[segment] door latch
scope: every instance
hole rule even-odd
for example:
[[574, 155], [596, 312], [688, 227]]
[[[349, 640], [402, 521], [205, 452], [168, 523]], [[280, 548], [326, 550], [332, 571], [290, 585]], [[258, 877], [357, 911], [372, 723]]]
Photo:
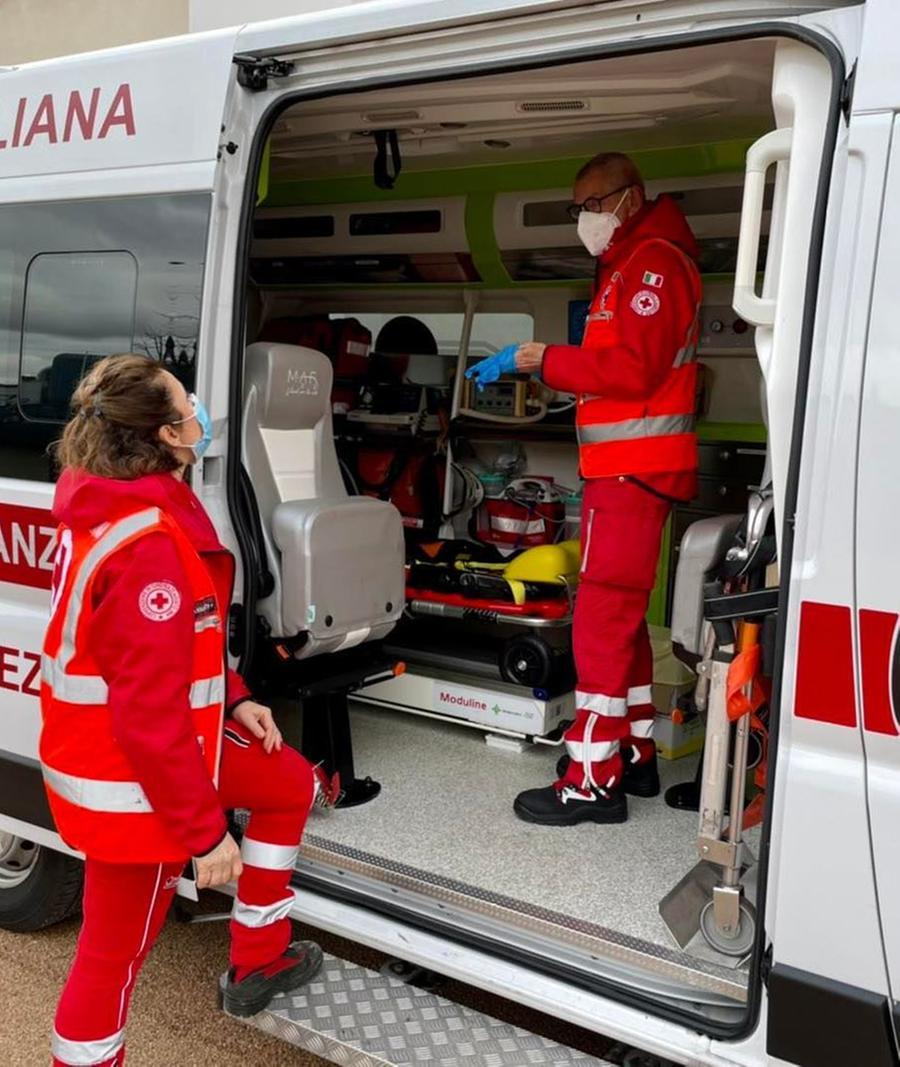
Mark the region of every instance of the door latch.
[[278, 59], [274, 57], [260, 57], [249, 55], [235, 55], [233, 61], [238, 67], [237, 79], [240, 85], [252, 91], [257, 92], [267, 89], [270, 78], [282, 78], [287, 76], [294, 70], [294, 62]]

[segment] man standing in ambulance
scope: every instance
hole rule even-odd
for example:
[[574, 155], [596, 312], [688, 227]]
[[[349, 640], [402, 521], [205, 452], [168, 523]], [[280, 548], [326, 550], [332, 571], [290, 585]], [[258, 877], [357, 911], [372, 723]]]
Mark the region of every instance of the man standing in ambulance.
[[697, 450], [694, 423], [697, 367], [695, 362], [701, 292], [695, 238], [671, 197], [646, 200], [642, 177], [630, 157], [608, 152], [591, 159], [577, 174], [570, 213], [586, 248], [598, 260], [596, 286], [580, 346], [532, 344], [511, 345], [468, 371], [481, 387], [513, 371], [537, 374], [552, 389], [577, 394], [577, 428], [581, 473], [584, 478], [581, 575], [573, 628], [573, 647], [578, 680], [575, 721], [565, 735], [567, 755], [557, 766], [558, 780], [548, 787], [525, 791], [515, 799], [515, 813], [524, 820], [549, 825], [570, 825], [583, 821], [618, 823], [627, 820], [626, 794], [647, 798], [659, 794], [651, 702], [652, 654], [645, 616], [654, 583], [662, 532], [673, 502], [690, 500], [696, 493]]

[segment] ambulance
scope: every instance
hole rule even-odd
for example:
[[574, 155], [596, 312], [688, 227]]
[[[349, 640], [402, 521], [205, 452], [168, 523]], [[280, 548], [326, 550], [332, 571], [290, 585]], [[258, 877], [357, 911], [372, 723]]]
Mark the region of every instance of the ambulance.
[[[887, 1067], [898, 1063], [900, 981], [900, 656], [896, 639], [900, 609], [900, 313], [900, 10], [894, 0], [369, 0], [287, 18], [0, 70], [0, 926], [33, 932], [78, 912], [82, 864], [54, 832], [38, 762], [40, 657], [54, 560], [53, 453], [77, 380], [101, 356], [136, 350], [163, 362], [205, 401], [215, 437], [191, 482], [239, 564], [228, 651], [297, 745], [342, 769], [345, 804], [312, 817], [294, 881], [294, 919], [403, 961], [383, 975], [329, 956], [321, 981], [250, 1020], [271, 1034], [337, 1063], [478, 1065], [669, 1063], [709, 1067]], [[577, 342], [593, 271], [567, 214], [573, 175], [597, 151], [626, 151], [640, 167], [650, 196], [672, 196], [698, 237], [704, 296], [701, 312], [700, 497], [673, 512], [651, 609], [660, 659], [688, 672], [659, 680], [663, 786], [694, 793], [693, 805], [634, 799], [625, 825], [548, 828], [519, 823], [511, 808], [516, 792], [551, 781], [569, 701], [565, 616], [526, 614], [528, 625], [403, 583], [417, 527], [451, 542], [515, 520], [502, 507], [524, 506], [539, 529], [577, 519], [573, 399], [515, 379], [474, 397], [463, 386], [471, 362], [515, 341]], [[476, 987], [631, 1049], [607, 1059], [473, 1011], [416, 982], [426, 972]], [[730, 671], [750, 631], [763, 648], [752, 678]], [[433, 500], [408, 469], [411, 455], [432, 457]], [[378, 340], [397, 318], [417, 322], [406, 346]], [[755, 818], [729, 818], [753, 795]], [[370, 365], [394, 368], [373, 383]]]

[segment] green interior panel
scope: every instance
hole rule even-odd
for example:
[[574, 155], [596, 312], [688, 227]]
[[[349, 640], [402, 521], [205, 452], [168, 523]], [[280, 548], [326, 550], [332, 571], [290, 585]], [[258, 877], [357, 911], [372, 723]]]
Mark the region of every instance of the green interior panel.
[[264, 203], [269, 194], [271, 166], [271, 140], [267, 140], [263, 151], [257, 183], [257, 196], [256, 205], [257, 207]]
[[467, 196], [465, 214], [466, 237], [473, 263], [482, 281], [481, 288], [505, 288], [510, 286], [511, 280], [502, 262], [501, 256], [494, 237], [493, 220], [495, 193], [487, 191], [471, 193]]
[[[541, 288], [578, 285], [569, 279], [514, 283], [504, 267], [494, 234], [493, 215], [495, 196], [501, 192], [539, 190], [568, 187], [584, 161], [582, 157], [405, 172], [401, 174], [392, 190], [377, 189], [369, 174], [338, 177], [331, 180], [270, 181], [268, 145], [259, 178], [258, 203], [265, 208], [425, 199], [453, 196], [466, 196], [465, 221], [467, 244], [481, 282], [448, 284], [437, 288], [501, 289], [534, 285]], [[647, 180], [743, 171], [746, 152], [753, 139], [736, 140], [634, 151], [632, 155]], [[429, 286], [417, 283], [419, 291]]]
[[766, 428], [763, 424], [747, 423], [710, 422], [703, 420], [699, 420], [697, 424], [697, 432], [700, 440], [724, 441], [744, 441], [754, 443], [764, 443], [768, 440]]
[[[443, 169], [436, 171], [403, 171], [392, 190], [376, 188], [369, 173], [326, 180], [271, 182], [263, 206], [271, 207], [386, 201], [517, 191], [552, 189], [569, 186], [585, 158], [572, 158]], [[646, 180], [684, 177], [744, 171], [746, 151], [753, 142], [753, 138], [633, 151], [631, 155]]]
[[667, 604], [667, 590], [669, 571], [669, 559], [672, 530], [671, 532], [672, 523], [670, 518], [664, 527], [657, 570], [656, 582], [651, 594], [646, 618], [649, 624], [661, 626], [665, 625], [665, 616]]

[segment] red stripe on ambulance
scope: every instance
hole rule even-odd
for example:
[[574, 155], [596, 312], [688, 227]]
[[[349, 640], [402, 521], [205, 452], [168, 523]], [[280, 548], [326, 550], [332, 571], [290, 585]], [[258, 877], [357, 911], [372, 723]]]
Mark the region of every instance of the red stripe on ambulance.
[[854, 677], [852, 619], [850, 607], [806, 601], [801, 605], [798, 647], [798, 662], [794, 712], [797, 717], [843, 726], [855, 727], [857, 723]]
[[898, 617], [897, 613], [860, 609], [859, 616], [860, 650], [863, 717], [865, 730], [897, 737], [898, 729], [891, 698], [891, 663], [894, 639]]
[[47, 510], [18, 505], [0, 504], [0, 582], [7, 582], [39, 589], [51, 589], [51, 584], [56, 528], [50, 524], [50, 514]]

